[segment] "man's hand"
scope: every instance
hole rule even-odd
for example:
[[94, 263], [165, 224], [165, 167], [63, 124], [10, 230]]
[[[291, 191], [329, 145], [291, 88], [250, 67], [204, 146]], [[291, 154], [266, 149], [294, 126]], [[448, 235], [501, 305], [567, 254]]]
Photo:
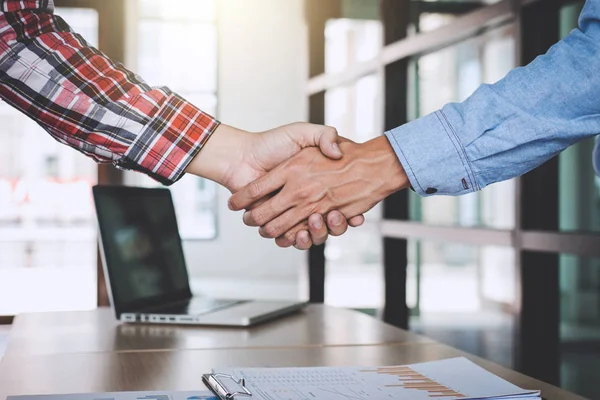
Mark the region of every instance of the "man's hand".
[[[278, 244], [284, 246], [289, 245], [295, 241], [298, 231], [306, 230], [306, 225], [301, 222], [315, 214], [325, 215], [333, 210], [339, 210], [345, 218], [366, 212], [387, 196], [408, 186], [408, 179], [390, 144], [384, 136], [362, 144], [345, 141], [340, 144], [344, 155], [339, 161], [326, 158], [316, 149], [309, 148], [304, 150], [269, 173], [240, 190], [230, 198], [229, 207], [234, 210], [251, 209], [244, 214], [244, 222], [250, 226], [260, 226], [261, 235], [268, 238], [278, 238]], [[271, 199], [267, 197], [278, 191]]]
[[[339, 148], [337, 131], [332, 127], [303, 123], [296, 123], [259, 133], [251, 133], [233, 128], [226, 125], [219, 126], [200, 153], [194, 159], [185, 171], [214, 181], [224, 186], [233, 193], [253, 181], [259, 178], [306, 147], [316, 147], [326, 156], [332, 159], [338, 159], [342, 157], [342, 153]], [[304, 245], [319, 244], [326, 240], [328, 232], [326, 227], [317, 228], [313, 225], [307, 226], [305, 230], [298, 230], [299, 237]], [[329, 226], [331, 233], [337, 235], [344, 233], [348, 226], [360, 226], [364, 221], [364, 217], [359, 215], [347, 221], [345, 217], [341, 223]], [[321, 215], [313, 217], [313, 221], [322, 219]]]
[[340, 236], [344, 234], [349, 226], [358, 227], [364, 223], [364, 216], [360, 216], [352, 218], [346, 223], [346, 217], [339, 211], [336, 210], [328, 213], [325, 218], [319, 214], [314, 214], [309, 217], [308, 221], [304, 221], [296, 226], [290, 231], [289, 236], [292, 236], [293, 232], [299, 231], [296, 235], [295, 242], [290, 239], [286, 239], [286, 235], [276, 239], [276, 243], [281, 247], [289, 247], [293, 245], [300, 250], [308, 250], [311, 246], [323, 244], [327, 240], [329, 235], [334, 236]]

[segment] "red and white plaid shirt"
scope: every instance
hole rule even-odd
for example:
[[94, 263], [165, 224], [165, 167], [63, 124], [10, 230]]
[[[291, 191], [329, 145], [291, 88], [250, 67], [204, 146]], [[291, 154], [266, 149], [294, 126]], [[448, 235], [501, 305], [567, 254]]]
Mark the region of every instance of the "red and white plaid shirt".
[[33, 119], [57, 140], [74, 148], [100, 162], [112, 163], [119, 168], [136, 170], [147, 174], [164, 184], [171, 184], [179, 179], [187, 166], [220, 123], [165, 87], [154, 88], [149, 86], [137, 76], [89, 45], [58, 16], [53, 15], [53, 0], [0, 0], [0, 97], [5, 101]]

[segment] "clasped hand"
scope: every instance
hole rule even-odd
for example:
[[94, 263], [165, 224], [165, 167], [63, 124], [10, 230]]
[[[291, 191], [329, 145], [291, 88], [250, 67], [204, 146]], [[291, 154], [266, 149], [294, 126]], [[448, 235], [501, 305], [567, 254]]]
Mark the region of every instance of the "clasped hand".
[[[313, 233], [317, 227], [323, 227], [321, 216], [326, 216], [330, 229], [335, 226], [334, 222], [340, 222], [365, 213], [390, 194], [407, 186], [408, 182], [401, 165], [386, 138], [381, 137], [362, 144], [358, 144], [342, 138], [339, 143], [343, 156], [338, 159], [326, 157], [318, 148], [305, 148], [292, 157], [258, 179], [235, 192], [229, 200], [229, 207], [233, 210], [247, 210], [243, 217], [245, 225], [260, 227], [259, 234], [266, 238], [274, 238], [280, 247], [288, 247], [292, 245], [302, 249], [310, 247], [314, 242], [308, 232]], [[348, 228], [343, 224], [343, 231], [338, 231], [334, 234], [340, 234]]]
[[[222, 124], [215, 131], [202, 149], [186, 168], [186, 172], [212, 180], [222, 185], [234, 193], [261, 177], [305, 148], [309, 148], [330, 159], [338, 159], [343, 156], [338, 144], [339, 137], [336, 130], [330, 127], [305, 123], [295, 123], [263, 132], [251, 133]], [[316, 214], [309, 217], [310, 224], [304, 224], [302, 229], [296, 229], [296, 239], [290, 243], [301, 249], [306, 249], [313, 245], [321, 244], [327, 239], [328, 234], [337, 235], [343, 234], [349, 226], [360, 226], [364, 221], [364, 216], [357, 214], [352, 218], [345, 218], [338, 210], [327, 214]]]

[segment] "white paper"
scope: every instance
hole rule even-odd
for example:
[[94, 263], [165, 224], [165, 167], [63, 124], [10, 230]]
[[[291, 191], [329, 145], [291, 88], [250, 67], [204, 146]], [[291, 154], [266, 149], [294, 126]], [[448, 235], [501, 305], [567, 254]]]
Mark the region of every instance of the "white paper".
[[455, 399], [540, 399], [539, 391], [524, 390], [488, 372], [465, 358], [454, 358], [446, 360], [404, 366], [388, 367], [328, 367], [306, 368], [241, 368], [218, 370], [214, 372], [233, 375], [236, 379], [245, 378], [246, 386], [253, 395], [252, 400], [373, 400], [404, 399], [408, 400]]

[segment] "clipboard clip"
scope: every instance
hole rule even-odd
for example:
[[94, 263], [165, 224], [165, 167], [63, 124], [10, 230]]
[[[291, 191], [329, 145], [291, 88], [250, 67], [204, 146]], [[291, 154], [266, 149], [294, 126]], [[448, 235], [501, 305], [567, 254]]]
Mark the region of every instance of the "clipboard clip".
[[[202, 379], [208, 388], [222, 400], [235, 400], [235, 396], [248, 397], [252, 397], [252, 393], [245, 386], [246, 383], [244, 378], [237, 380], [232, 375], [220, 373], [213, 373], [209, 374], [203, 374]], [[227, 387], [220, 379], [226, 379], [230, 380], [241, 389], [231, 393]]]

